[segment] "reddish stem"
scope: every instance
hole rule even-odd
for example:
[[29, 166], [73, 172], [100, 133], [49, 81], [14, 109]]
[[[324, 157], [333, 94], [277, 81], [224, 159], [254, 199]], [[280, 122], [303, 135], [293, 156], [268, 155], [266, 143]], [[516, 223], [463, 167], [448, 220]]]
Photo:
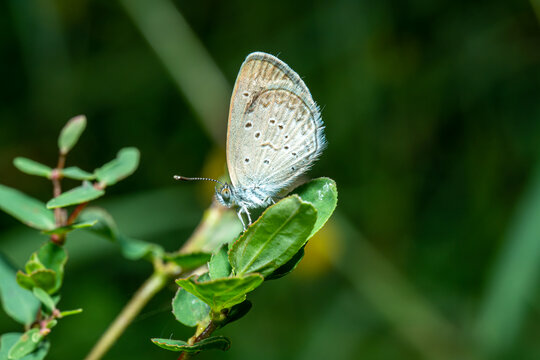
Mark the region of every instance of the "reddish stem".
[[84, 202], [86, 203], [82, 203], [77, 206], [70, 215], [67, 221], [66, 225], [70, 225], [75, 221], [82, 210], [87, 206], [89, 202]]

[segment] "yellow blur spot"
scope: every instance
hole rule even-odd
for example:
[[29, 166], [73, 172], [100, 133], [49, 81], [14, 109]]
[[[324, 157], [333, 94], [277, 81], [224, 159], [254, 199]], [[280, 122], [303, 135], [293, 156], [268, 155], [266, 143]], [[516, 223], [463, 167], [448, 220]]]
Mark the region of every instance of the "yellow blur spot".
[[327, 272], [340, 257], [343, 249], [343, 239], [335, 223], [330, 219], [309, 241], [305, 248], [305, 256], [293, 272], [293, 276], [304, 278], [314, 278], [325, 272]]

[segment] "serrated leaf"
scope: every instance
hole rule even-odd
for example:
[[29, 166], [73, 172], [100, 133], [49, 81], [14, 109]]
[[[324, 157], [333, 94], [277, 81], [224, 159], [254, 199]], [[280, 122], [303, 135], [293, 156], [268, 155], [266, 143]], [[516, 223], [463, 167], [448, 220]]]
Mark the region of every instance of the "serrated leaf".
[[77, 187], [65, 192], [58, 196], [48, 201], [49, 202], [45, 205], [50, 209], [62, 207], [65, 207], [82, 203], [90, 201], [100, 197], [106, 193], [102, 189], [98, 189], [93, 186], [89, 183], [83, 183], [83, 185]]
[[[0, 360], [9, 360], [8, 355], [9, 351], [21, 337], [24, 334], [20, 333], [4, 333], [0, 338]], [[37, 350], [19, 359], [22, 360], [40, 360], [44, 359], [48, 352], [50, 346], [49, 342], [45, 340], [40, 343]]]
[[53, 230], [42, 231], [43, 234], [51, 235], [52, 234], [64, 234], [70, 232], [74, 230], [90, 227], [91, 227], [97, 223], [97, 219], [93, 221], [79, 222], [69, 225], [52, 229]]
[[192, 327], [196, 326], [205, 320], [209, 318], [210, 307], [205, 303], [194, 295], [179, 287], [172, 301], [172, 311], [176, 319], [184, 325]]
[[292, 195], [267, 208], [258, 220], [249, 227], [231, 247], [229, 251], [229, 261], [236, 275], [242, 275], [255, 272], [267, 276], [289, 261], [306, 243], [317, 218], [317, 212], [311, 204], [303, 201], [296, 195]]
[[273, 280], [278, 279], [288, 274], [294, 270], [297, 266], [304, 256], [304, 247], [302, 247], [289, 261], [277, 269], [265, 278], [265, 280]]
[[86, 126], [87, 121], [85, 115], [79, 115], [69, 120], [63, 128], [58, 139], [58, 146], [62, 154], [67, 154], [73, 147], [77, 142], [80, 136], [84, 130]]
[[200, 352], [200, 351], [216, 349], [225, 351], [230, 348], [230, 341], [228, 338], [221, 336], [213, 336], [200, 341], [190, 346], [187, 342], [180, 340], [167, 339], [157, 338], [152, 338], [151, 341], [156, 345], [167, 350], [172, 351], [192, 353]]
[[39, 176], [51, 179], [52, 168], [48, 166], [27, 158], [22, 157], [18, 157], [14, 159], [13, 163], [16, 168], [22, 172], [31, 175]]
[[95, 174], [100, 183], [106, 186], [112, 185], [130, 175], [137, 169], [140, 157], [139, 150], [133, 147], [124, 148], [119, 151], [116, 158], [103, 166], [95, 170]]
[[227, 245], [223, 245], [215, 254], [213, 254], [208, 266], [210, 278], [213, 280], [221, 278], [228, 277], [231, 273], [231, 266], [228, 260], [228, 253]]
[[8, 358], [13, 360], [20, 359], [33, 352], [37, 348], [39, 344], [42, 340], [44, 336], [40, 332], [40, 330], [36, 328], [32, 328], [24, 333], [15, 343], [10, 349], [8, 353]]
[[243, 302], [236, 305], [231, 308], [226, 317], [224, 321], [221, 325], [221, 327], [238, 320], [243, 317], [250, 311], [252, 307], [252, 303], [248, 300], [243, 301]]
[[73, 167], [68, 167], [61, 170], [62, 174], [64, 177], [76, 180], [91, 180], [95, 179], [95, 175], [91, 173], [85, 171], [75, 166], [71, 166]]
[[323, 226], [333, 213], [337, 205], [337, 198], [338, 196], [336, 184], [332, 179], [323, 177], [315, 179], [299, 187], [293, 191], [293, 193], [299, 195], [303, 201], [311, 203], [317, 211], [317, 219], [309, 236], [308, 239], [312, 237]]
[[45, 204], [15, 189], [0, 184], [0, 209], [27, 225], [34, 228], [42, 230], [49, 230], [55, 227], [54, 213], [46, 208]]
[[164, 260], [171, 261], [181, 267], [183, 271], [188, 271], [199, 267], [207, 263], [211, 258], [212, 254], [208, 253], [200, 252], [196, 252], [192, 253], [168, 253], [164, 255]]
[[33, 289], [33, 293], [36, 298], [46, 307], [50, 314], [55, 308], [55, 303], [54, 301], [46, 291], [41, 288], [35, 287]]
[[15, 269], [5, 257], [0, 253], [0, 297], [5, 313], [16, 321], [24, 325], [28, 325], [34, 321], [40, 305], [38, 300], [33, 296], [31, 292], [20, 287], [16, 280], [16, 273]]
[[258, 287], [263, 282], [263, 277], [258, 274], [251, 274], [244, 277], [237, 277], [225, 278], [203, 282], [197, 282], [193, 276], [189, 278], [176, 280], [175, 282], [185, 290], [191, 293], [209, 305], [214, 312], [219, 312], [224, 309], [229, 308], [244, 301], [247, 293]]

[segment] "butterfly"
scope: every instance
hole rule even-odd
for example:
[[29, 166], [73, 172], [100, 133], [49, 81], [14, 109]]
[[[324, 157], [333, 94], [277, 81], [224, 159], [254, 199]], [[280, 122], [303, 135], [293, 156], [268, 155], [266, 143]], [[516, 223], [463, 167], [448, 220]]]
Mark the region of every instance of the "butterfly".
[[224, 206], [237, 208], [237, 213], [245, 231], [246, 227], [242, 214], [246, 214], [249, 226], [252, 222], [249, 210], [270, 205], [279, 192], [293, 183], [296, 179], [310, 168], [326, 147], [324, 128], [319, 107], [314, 101], [309, 90], [298, 74], [285, 63], [274, 56], [263, 52], [255, 52], [248, 55], [241, 67], [236, 80], [231, 100], [228, 124], [226, 153], [228, 168], [231, 184], [208, 178], [188, 178], [176, 175], [176, 180], [210, 180], [218, 183], [215, 192], [216, 199]]

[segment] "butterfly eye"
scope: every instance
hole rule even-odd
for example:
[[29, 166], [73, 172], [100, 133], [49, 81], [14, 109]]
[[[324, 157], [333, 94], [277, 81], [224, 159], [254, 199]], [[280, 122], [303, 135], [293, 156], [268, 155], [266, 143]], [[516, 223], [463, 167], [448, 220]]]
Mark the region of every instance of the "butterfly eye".
[[227, 199], [230, 197], [230, 190], [228, 188], [224, 188], [221, 192], [222, 196]]

